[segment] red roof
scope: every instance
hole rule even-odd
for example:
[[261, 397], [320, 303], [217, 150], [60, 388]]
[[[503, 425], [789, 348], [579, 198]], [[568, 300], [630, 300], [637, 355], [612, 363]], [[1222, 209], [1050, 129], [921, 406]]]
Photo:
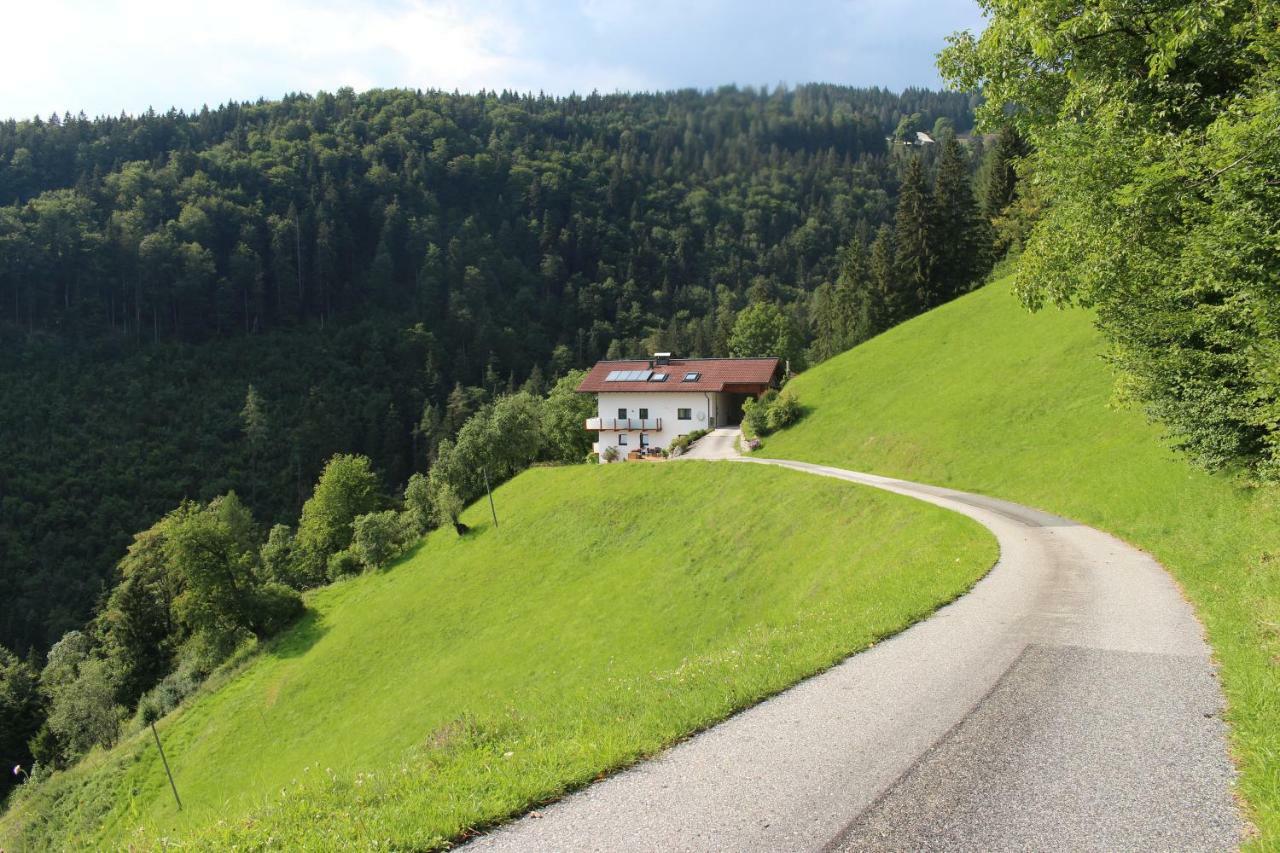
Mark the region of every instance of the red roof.
[[[778, 358], [739, 358], [687, 359], [671, 358], [668, 364], [660, 365], [654, 360], [647, 359], [597, 362], [576, 390], [585, 393], [613, 392], [681, 392], [728, 391], [758, 393], [778, 381], [781, 365]], [[635, 380], [606, 380], [610, 374], [636, 371], [651, 372], [655, 374], [668, 374], [666, 381]], [[694, 373], [700, 374], [696, 380], [684, 381], [685, 375]]]

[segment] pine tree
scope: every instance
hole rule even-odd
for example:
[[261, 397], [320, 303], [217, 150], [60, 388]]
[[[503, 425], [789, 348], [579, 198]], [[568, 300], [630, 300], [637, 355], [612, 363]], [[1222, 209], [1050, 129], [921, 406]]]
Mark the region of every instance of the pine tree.
[[988, 223], [981, 216], [973, 193], [969, 169], [963, 148], [953, 133], [948, 133], [943, 140], [933, 194], [933, 241], [935, 260], [933, 293], [939, 303], [947, 301], [969, 290], [990, 268], [991, 237]]
[[244, 404], [240, 414], [241, 423], [248, 451], [249, 463], [250, 503], [256, 502], [258, 485], [261, 479], [259, 464], [263, 457], [270, 434], [270, 429], [265, 404], [254, 385], [250, 384], [247, 390]]
[[900, 310], [898, 319], [904, 319], [939, 303], [934, 290], [935, 256], [932, 229], [932, 200], [921, 159], [916, 156], [908, 165], [899, 197], [894, 228], [895, 257], [894, 264], [897, 303]]
[[868, 266], [868, 284], [864, 314], [867, 318], [868, 337], [878, 333], [906, 319], [909, 315], [899, 296], [895, 274], [895, 251], [892, 231], [888, 225], [881, 225], [870, 247]]
[[1010, 127], [1001, 130], [984, 163], [981, 197], [982, 212], [989, 222], [1001, 214], [1014, 199], [1017, 181], [1017, 175], [1013, 165], [1014, 160], [1026, 154], [1025, 148], [1020, 137], [1015, 129]]

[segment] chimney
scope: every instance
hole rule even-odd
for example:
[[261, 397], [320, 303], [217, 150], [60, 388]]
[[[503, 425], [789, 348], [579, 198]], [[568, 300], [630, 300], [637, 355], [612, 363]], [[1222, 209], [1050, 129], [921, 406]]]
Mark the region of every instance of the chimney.
[[654, 354], [658, 366], [665, 366], [670, 364], [672, 354], [669, 352], [658, 352]]

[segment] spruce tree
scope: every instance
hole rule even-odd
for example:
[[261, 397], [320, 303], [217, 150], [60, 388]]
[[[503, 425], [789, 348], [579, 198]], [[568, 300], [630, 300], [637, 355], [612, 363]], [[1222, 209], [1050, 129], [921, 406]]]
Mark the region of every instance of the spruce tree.
[[871, 245], [868, 269], [869, 285], [864, 313], [868, 318], [869, 336], [879, 333], [910, 316], [899, 296], [899, 291], [896, 284], [895, 253], [892, 231], [888, 225], [882, 225]]
[[988, 221], [995, 220], [1013, 200], [1017, 182], [1017, 177], [1013, 164], [1015, 159], [1025, 154], [1024, 146], [1016, 130], [1010, 127], [1000, 131], [984, 165], [981, 195], [982, 212]]
[[933, 245], [932, 224], [932, 199], [921, 160], [917, 157], [912, 159], [907, 167], [899, 197], [894, 228], [895, 257], [894, 266], [897, 301], [899, 308], [899, 320], [915, 315], [939, 303], [934, 280], [936, 258]]
[[943, 140], [933, 194], [933, 245], [935, 254], [934, 283], [933, 292], [939, 302], [945, 302], [969, 290], [988, 271], [991, 241], [988, 223], [981, 217], [973, 192], [965, 152], [953, 133], [948, 133]]

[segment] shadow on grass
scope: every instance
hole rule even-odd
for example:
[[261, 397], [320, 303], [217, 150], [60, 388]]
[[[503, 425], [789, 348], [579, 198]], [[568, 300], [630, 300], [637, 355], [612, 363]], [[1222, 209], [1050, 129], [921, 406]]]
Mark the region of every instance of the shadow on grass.
[[322, 616], [314, 610], [309, 609], [294, 625], [272, 643], [268, 651], [271, 656], [279, 658], [292, 658], [301, 656], [311, 649], [328, 630], [324, 624]]

